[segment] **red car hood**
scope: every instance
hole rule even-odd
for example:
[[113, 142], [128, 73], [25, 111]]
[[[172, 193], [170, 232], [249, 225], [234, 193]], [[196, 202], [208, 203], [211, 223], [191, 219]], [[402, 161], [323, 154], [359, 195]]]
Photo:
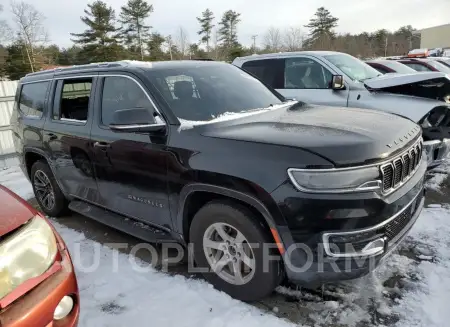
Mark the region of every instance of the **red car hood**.
[[0, 237], [8, 233], [22, 225], [38, 213], [38, 212], [25, 201], [17, 195], [8, 189], [0, 185]]

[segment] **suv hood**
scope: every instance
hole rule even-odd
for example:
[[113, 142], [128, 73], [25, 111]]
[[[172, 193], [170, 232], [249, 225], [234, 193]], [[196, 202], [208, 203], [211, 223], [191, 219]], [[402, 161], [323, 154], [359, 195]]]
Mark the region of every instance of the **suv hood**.
[[446, 74], [438, 72], [422, 72], [424, 73], [408, 74], [388, 74], [368, 80], [364, 81], [364, 85], [370, 90], [382, 91], [399, 94], [409, 95], [445, 101], [450, 103], [450, 76]]
[[33, 208], [27, 204], [22, 199], [6, 188], [0, 185], [0, 204], [1, 208], [0, 213], [0, 237], [14, 230], [19, 227], [25, 223], [37, 213]]
[[295, 109], [281, 108], [227, 121], [207, 124], [200, 127], [200, 133], [205, 136], [272, 144], [298, 147], [326, 158], [337, 166], [357, 165], [371, 163], [387, 157], [403, 148], [421, 133], [420, 127], [413, 122], [398, 116], [378, 111], [363, 109], [318, 106], [306, 104]]

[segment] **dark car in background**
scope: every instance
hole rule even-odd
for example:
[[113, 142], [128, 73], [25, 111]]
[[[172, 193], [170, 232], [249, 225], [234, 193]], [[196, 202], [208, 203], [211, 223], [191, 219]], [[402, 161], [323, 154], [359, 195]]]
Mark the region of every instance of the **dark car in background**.
[[[0, 185], [0, 327], [73, 327], [77, 326], [80, 308], [77, 281], [69, 252], [64, 242], [43, 214], [39, 212], [13, 192]], [[43, 175], [37, 172], [36, 177], [40, 181]]]
[[[308, 105], [301, 102], [289, 101], [243, 70], [230, 64], [209, 61], [121, 62], [94, 64], [29, 74], [19, 82], [12, 124], [16, 149], [20, 154], [23, 171], [30, 178], [40, 207], [50, 216], [61, 216], [67, 208], [150, 242], [174, 242], [193, 245], [193, 256], [198, 267], [207, 268], [204, 277], [217, 288], [245, 301], [257, 300], [269, 294], [285, 278], [302, 285], [318, 285], [324, 282], [356, 278], [368, 273], [402, 241], [420, 214], [424, 201], [423, 181], [427, 166], [421, 128], [410, 120], [384, 112], [363, 109]], [[49, 183], [42, 185], [41, 176]]]
[[376, 60], [369, 60], [365, 62], [370, 66], [374, 68], [378, 71], [383, 74], [396, 73], [403, 74], [407, 74], [416, 73], [417, 71], [407, 66], [402, 63], [396, 61], [390, 60], [385, 59], [385, 60], [380, 59], [378, 60], [374, 59]]

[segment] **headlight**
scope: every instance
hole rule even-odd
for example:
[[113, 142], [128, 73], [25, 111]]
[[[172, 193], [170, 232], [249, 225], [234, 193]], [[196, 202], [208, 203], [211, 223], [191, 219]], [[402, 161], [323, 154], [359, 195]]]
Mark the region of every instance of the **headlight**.
[[56, 240], [53, 231], [46, 221], [40, 217], [36, 216], [25, 225], [0, 242], [0, 299], [10, 293], [18, 286], [30, 279], [42, 275], [50, 268], [54, 261], [58, 250]]
[[292, 182], [298, 190], [313, 193], [343, 193], [367, 191], [379, 189], [381, 185], [379, 168], [376, 166], [371, 167], [350, 169], [310, 169], [288, 169], [288, 174]]

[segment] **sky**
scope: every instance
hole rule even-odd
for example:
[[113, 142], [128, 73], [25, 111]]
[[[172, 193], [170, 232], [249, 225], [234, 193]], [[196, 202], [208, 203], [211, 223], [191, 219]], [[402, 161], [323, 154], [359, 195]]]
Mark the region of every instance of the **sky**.
[[[199, 27], [196, 17], [200, 16], [202, 11], [209, 7], [214, 13], [217, 23], [224, 12], [231, 9], [241, 13], [241, 22], [238, 27], [239, 41], [245, 45], [250, 45], [252, 41], [252, 35], [257, 35], [257, 44], [260, 44], [267, 29], [272, 26], [283, 30], [290, 27], [302, 27], [304, 34], [309, 31], [302, 26], [308, 23], [318, 7], [324, 6], [335, 16], [339, 18], [339, 25], [336, 31], [340, 33], [357, 33], [365, 31], [371, 32], [383, 28], [390, 30], [395, 30], [404, 25], [411, 25], [417, 29], [450, 23], [450, 0], [321, 0], [212, 0], [148, 0], [154, 6], [154, 12], [148, 20], [148, 24], [153, 26], [153, 30], [165, 35], [171, 34], [175, 36], [180, 26], [186, 30], [191, 43], [197, 42], [199, 38], [197, 34]], [[86, 28], [80, 19], [87, 4], [94, 1], [82, 0], [27, 0], [46, 16], [45, 25], [50, 35], [51, 42], [64, 47], [71, 46], [70, 32], [81, 32]], [[106, 0], [116, 11], [117, 15], [127, 0]], [[5, 7], [1, 19], [11, 20], [7, 0], [1, 0]]]

